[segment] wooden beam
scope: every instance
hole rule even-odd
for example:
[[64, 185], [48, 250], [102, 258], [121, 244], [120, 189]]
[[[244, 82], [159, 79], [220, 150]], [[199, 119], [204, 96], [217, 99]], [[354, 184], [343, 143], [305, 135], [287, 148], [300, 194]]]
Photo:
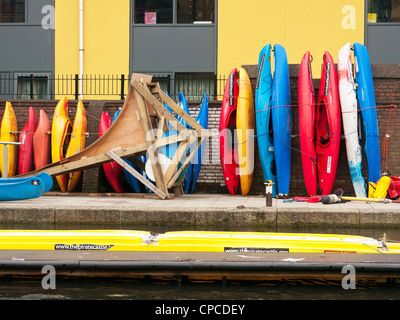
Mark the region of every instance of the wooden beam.
[[[164, 175], [160, 164], [157, 159], [158, 159], [158, 152], [157, 148], [151, 148], [155, 141], [154, 134], [152, 128], [147, 106], [146, 105], [145, 100], [135, 88], [134, 93], [136, 102], [138, 106], [139, 111], [140, 121], [142, 125], [143, 132], [146, 138], [148, 146], [148, 154], [152, 167], [157, 187], [161, 190], [168, 195], [168, 190], [165, 183], [164, 179]], [[137, 81], [134, 82], [137, 83]]]
[[145, 178], [138, 172], [112, 151], [110, 151], [106, 154], [115, 161], [122, 167], [130, 173], [141, 182], [156, 194], [162, 199], [164, 200], [164, 199], [168, 198], [168, 195], [158, 188], [148, 180]]

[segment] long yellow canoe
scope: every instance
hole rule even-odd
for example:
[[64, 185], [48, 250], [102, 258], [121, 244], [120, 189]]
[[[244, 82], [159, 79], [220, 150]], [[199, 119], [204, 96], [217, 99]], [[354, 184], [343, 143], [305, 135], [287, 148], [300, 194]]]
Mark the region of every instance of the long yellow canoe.
[[[87, 125], [87, 119], [84, 107], [81, 98], [79, 98], [74, 121], [69, 145], [66, 154], [66, 158], [71, 156], [81, 151], [85, 148]], [[82, 173], [81, 171], [77, 171], [69, 174], [68, 186], [67, 188], [68, 192], [73, 191], [76, 187], [81, 177]]]
[[[1, 130], [0, 141], [5, 142], [18, 142], [17, 127], [17, 120], [13, 109], [11, 103], [7, 101], [5, 108], [4, 115], [1, 122]], [[6, 177], [4, 176], [5, 170], [7, 170], [7, 178], [11, 177], [15, 175], [17, 167], [18, 153], [18, 145], [7, 145], [7, 169], [3, 169], [3, 159], [4, 149], [3, 145], [0, 145], [0, 169], [2, 173], [2, 177]]]
[[57, 231], [47, 231], [11, 230], [9, 231], [0, 231], [0, 250], [12, 250], [91, 251], [137, 251], [190, 252], [235, 252], [240, 254], [251, 253], [259, 253], [263, 254], [274, 253], [363, 253], [400, 254], [400, 243], [393, 243], [386, 240], [360, 236], [328, 234], [283, 233], [225, 232], [203, 232], [193, 231], [171, 232], [155, 235], [145, 231], [103, 230]]
[[[64, 158], [64, 146], [68, 144], [67, 139], [68, 134], [71, 130], [71, 122], [68, 116], [68, 102], [67, 97], [63, 97], [58, 103], [55, 109], [52, 122], [51, 137], [51, 149], [52, 163], [56, 162]], [[61, 175], [56, 177], [58, 183], [62, 192], [66, 192], [67, 188], [68, 175]]]
[[240, 182], [242, 195], [247, 195], [250, 189], [252, 181], [254, 168], [254, 139], [253, 137], [255, 133], [255, 110], [253, 94], [249, 77], [245, 69], [241, 68], [239, 72], [239, 91], [237, 111], [237, 129], [238, 149], [238, 153], [240, 173]]

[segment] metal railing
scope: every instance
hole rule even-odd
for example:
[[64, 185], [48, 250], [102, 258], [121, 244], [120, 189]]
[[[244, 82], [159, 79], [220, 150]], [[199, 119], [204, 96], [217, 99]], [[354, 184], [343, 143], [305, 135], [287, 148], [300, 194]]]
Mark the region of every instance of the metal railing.
[[[129, 84], [131, 79], [129, 75], [122, 74], [118, 75], [84, 75], [81, 79], [78, 74], [64, 75], [55, 75], [32, 74], [21, 76], [12, 76], [11, 73], [0, 73], [0, 99], [57, 99], [63, 96], [69, 96], [76, 99], [82, 94], [85, 99], [91, 99], [124, 100], [129, 88]], [[204, 91], [207, 95], [210, 100], [222, 97], [227, 78], [224, 76], [219, 76], [212, 74], [177, 74], [174, 79], [169, 75], [159, 75], [155, 74], [153, 77], [153, 82], [159, 82], [161, 89], [168, 92], [173, 99], [177, 98], [178, 92], [182, 92], [188, 101], [192, 101], [201, 100]], [[82, 82], [83, 93], [79, 93], [80, 87], [80, 82]]]

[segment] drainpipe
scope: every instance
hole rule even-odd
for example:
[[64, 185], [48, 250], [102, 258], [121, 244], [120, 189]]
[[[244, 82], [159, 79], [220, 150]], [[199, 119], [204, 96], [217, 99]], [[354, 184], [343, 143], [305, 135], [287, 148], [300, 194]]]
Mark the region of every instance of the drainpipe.
[[83, 20], [84, 4], [84, 0], [79, 0], [79, 73], [80, 77], [79, 86], [79, 94], [82, 100], [83, 98], [83, 79], [84, 65], [83, 60], [84, 56], [83, 39], [84, 33]]

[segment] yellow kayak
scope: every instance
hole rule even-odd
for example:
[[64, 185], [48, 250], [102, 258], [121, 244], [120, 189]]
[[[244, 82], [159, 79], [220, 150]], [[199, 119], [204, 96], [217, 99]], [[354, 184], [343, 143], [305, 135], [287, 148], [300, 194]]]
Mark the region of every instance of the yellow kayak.
[[[84, 107], [82, 102], [80, 97], [77, 105], [76, 114], [70, 139], [70, 142], [66, 154], [66, 158], [71, 156], [82, 151], [85, 147], [86, 137], [87, 123], [87, 119]], [[81, 171], [77, 171], [69, 174], [69, 178], [67, 190], [70, 192], [74, 190], [78, 183], [81, 177], [82, 173]]]
[[253, 137], [255, 133], [255, 109], [253, 95], [249, 77], [245, 69], [241, 68], [239, 72], [239, 91], [237, 111], [237, 128], [238, 150], [240, 174], [240, 182], [242, 195], [247, 195], [250, 189], [252, 181], [254, 168], [254, 139]]
[[108, 230], [53, 231], [9, 230], [0, 232], [0, 250], [45, 250], [58, 251], [62, 250], [73, 251], [79, 250], [84, 251], [126, 251], [201, 252], [230, 252], [242, 254], [247, 253], [347, 253], [363, 253], [400, 254], [400, 243], [392, 243], [384, 239], [377, 239], [361, 236], [326, 234], [286, 233], [231, 232], [186, 231], [180, 232], [168, 232], [163, 234], [153, 235], [149, 232], [143, 231]]
[[[52, 122], [51, 137], [51, 154], [53, 163], [59, 161], [64, 158], [64, 146], [68, 144], [69, 139], [68, 135], [71, 130], [71, 122], [68, 116], [68, 102], [67, 97], [63, 97], [58, 103], [55, 109]], [[58, 183], [60, 187], [62, 192], [66, 192], [67, 188], [68, 175], [61, 175], [56, 177]]]
[[[3, 118], [1, 122], [1, 132], [0, 141], [5, 142], [18, 142], [17, 127], [17, 120], [13, 109], [11, 103], [7, 101], [6, 104]], [[11, 177], [15, 175], [17, 167], [18, 151], [18, 145], [7, 145], [7, 177]], [[3, 167], [3, 160], [4, 146], [0, 144], [0, 169], [2, 173], [2, 177], [6, 177], [4, 176], [5, 170]]]

